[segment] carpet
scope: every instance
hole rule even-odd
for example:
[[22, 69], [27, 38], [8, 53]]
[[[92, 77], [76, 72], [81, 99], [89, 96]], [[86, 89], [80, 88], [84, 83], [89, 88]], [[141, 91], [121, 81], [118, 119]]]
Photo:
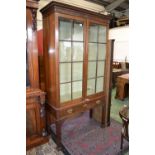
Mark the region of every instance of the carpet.
[[111, 108], [110, 117], [114, 119], [115, 120], [116, 120], [121, 123], [122, 121], [119, 115], [119, 112], [121, 108], [125, 105], [128, 105], [129, 107], [129, 97], [125, 98], [123, 101], [118, 99], [115, 99], [116, 92], [116, 88], [114, 88], [113, 90], [112, 88], [111, 102]]
[[[120, 151], [120, 141], [121, 129], [122, 125], [114, 120], [111, 120], [111, 124], [110, 127], [102, 128], [100, 127], [100, 123], [99, 123], [93, 119], [89, 119], [89, 113], [85, 112], [78, 117], [71, 119], [65, 121], [62, 126], [62, 139], [63, 151], [65, 155], [122, 155], [128, 152], [129, 146], [128, 141], [127, 143], [124, 139], [124, 144], [123, 149], [124, 150]], [[54, 140], [55, 138], [55, 124], [51, 126], [53, 132]]]

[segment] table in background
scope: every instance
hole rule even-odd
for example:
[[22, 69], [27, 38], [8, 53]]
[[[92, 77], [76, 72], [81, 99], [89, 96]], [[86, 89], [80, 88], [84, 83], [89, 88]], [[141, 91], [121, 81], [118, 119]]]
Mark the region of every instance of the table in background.
[[129, 92], [129, 74], [124, 74], [122, 75], [117, 77], [116, 92], [116, 96], [114, 97], [121, 100], [125, 100], [123, 99], [128, 96]]
[[113, 89], [116, 85], [117, 81], [117, 77], [121, 75], [129, 73], [129, 70], [127, 69], [115, 69], [115, 67], [112, 71], [112, 87]]

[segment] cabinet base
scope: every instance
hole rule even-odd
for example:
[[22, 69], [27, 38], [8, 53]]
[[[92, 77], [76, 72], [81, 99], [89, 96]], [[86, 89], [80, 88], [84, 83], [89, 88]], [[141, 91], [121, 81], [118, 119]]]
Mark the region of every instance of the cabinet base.
[[48, 136], [46, 137], [40, 137], [33, 139], [35, 140], [30, 140], [28, 139], [27, 141], [26, 150], [32, 149], [34, 147], [47, 143], [49, 141], [49, 137]]

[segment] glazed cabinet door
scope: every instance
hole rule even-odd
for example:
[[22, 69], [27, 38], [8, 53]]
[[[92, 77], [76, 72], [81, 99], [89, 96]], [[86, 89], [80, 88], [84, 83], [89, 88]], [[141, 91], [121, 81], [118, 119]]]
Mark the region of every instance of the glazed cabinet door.
[[40, 108], [38, 103], [30, 103], [32, 104], [27, 104], [26, 115], [26, 135], [27, 139], [34, 139], [36, 137], [41, 135], [40, 132], [40, 112], [39, 110]]
[[82, 90], [83, 84], [83, 72], [84, 52], [84, 23], [78, 20], [59, 18], [59, 76], [60, 82], [59, 80], [60, 88], [60, 103], [65, 103], [63, 102], [71, 101], [77, 99], [82, 98], [82, 94], [83, 88]]
[[104, 91], [104, 85], [105, 67], [106, 49], [107, 43], [106, 26], [100, 25], [102, 24], [93, 23], [89, 22], [88, 27], [88, 62], [87, 82], [87, 96], [95, 94]]

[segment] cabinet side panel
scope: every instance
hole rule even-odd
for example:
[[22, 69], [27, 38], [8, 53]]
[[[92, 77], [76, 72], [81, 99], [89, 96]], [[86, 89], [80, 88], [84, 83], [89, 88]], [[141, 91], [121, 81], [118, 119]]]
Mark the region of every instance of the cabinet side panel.
[[55, 24], [54, 26], [55, 20], [54, 16], [52, 13], [51, 15], [45, 16], [43, 16], [43, 51], [44, 49], [43, 53], [45, 70], [45, 89], [47, 93], [47, 100], [49, 104], [54, 105], [56, 104], [56, 86], [55, 69], [56, 64], [55, 53], [55, 39], [54, 30]]
[[39, 88], [39, 82], [38, 65], [38, 53], [37, 40], [35, 39], [37, 39], [36, 35], [37, 37], [36, 29], [34, 25], [35, 25], [35, 19], [37, 10], [35, 9], [26, 8], [26, 23], [27, 39], [27, 46], [28, 62], [28, 68], [30, 83], [30, 87], [35, 88]]
[[[112, 65], [111, 61], [112, 55], [110, 48], [110, 41], [107, 42], [107, 47], [106, 51], [107, 49], [106, 60], [105, 75], [105, 105], [104, 112], [105, 116], [104, 118], [105, 124], [106, 126], [110, 124], [110, 114], [111, 98], [111, 93], [110, 95], [111, 87], [111, 76], [112, 72], [111, 69]], [[107, 41], [108, 39], [108, 30], [107, 32]]]

